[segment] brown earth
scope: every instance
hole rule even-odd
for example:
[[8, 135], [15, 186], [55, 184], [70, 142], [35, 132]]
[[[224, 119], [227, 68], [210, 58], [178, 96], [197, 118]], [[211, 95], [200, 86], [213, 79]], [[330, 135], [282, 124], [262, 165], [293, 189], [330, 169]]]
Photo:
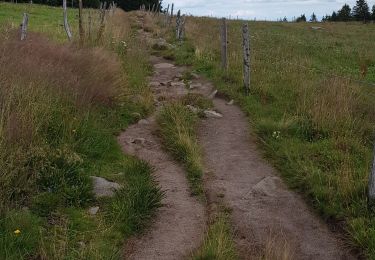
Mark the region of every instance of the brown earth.
[[[132, 240], [125, 248], [125, 259], [182, 259], [188, 256], [201, 244], [205, 227], [205, 212], [203, 204], [190, 194], [189, 185], [182, 167], [177, 164], [162, 148], [161, 141], [155, 133], [157, 126], [154, 115], [146, 120], [141, 120], [139, 123], [128, 128], [118, 139], [125, 153], [133, 155], [148, 162], [155, 170], [154, 174], [156, 179], [165, 193], [165, 197], [162, 201], [163, 205], [158, 212], [157, 216], [148, 233]], [[154, 82], [153, 89], [155, 94], [157, 106], [162, 104], [157, 99], [162, 99], [164, 103], [171, 99], [185, 94], [186, 90], [180, 87], [172, 88], [170, 84], [175, 76], [179, 74], [182, 68], [177, 68], [170, 64], [162, 61], [154, 57], [152, 60], [155, 70], [154, 76], [149, 81]]]
[[[355, 259], [336, 234], [332, 233], [316, 214], [312, 212], [299, 195], [289, 190], [280, 178], [278, 173], [258, 152], [255, 138], [251, 136], [248, 120], [242, 111], [236, 105], [228, 105], [223, 99], [214, 98], [215, 109], [222, 114], [223, 118], [210, 118], [202, 121], [199, 128], [199, 140], [203, 148], [206, 169], [205, 186], [210, 210], [217, 204], [224, 204], [231, 213], [231, 223], [235, 233], [235, 240], [241, 259]], [[132, 240], [126, 247], [124, 258], [129, 259], [183, 259], [189, 256], [201, 243], [205, 232], [206, 212], [203, 205], [195, 198], [190, 196], [189, 186], [184, 171], [162, 148], [160, 139], [155, 134], [157, 127], [154, 115], [147, 120], [142, 120], [125, 131], [119, 138], [124, 151], [146, 161], [155, 168], [155, 176], [165, 193], [164, 205], [159, 211], [156, 219], [148, 233]], [[155, 97], [156, 106], [160, 108], [165, 103], [191, 92], [197, 92], [208, 96], [214, 88], [209, 81], [199, 78], [194, 79], [192, 84], [199, 87], [189, 91], [181, 82], [181, 75], [187, 68], [175, 66], [162, 58], [151, 57], [155, 72], [150, 81]], [[142, 35], [147, 38], [150, 34]]]

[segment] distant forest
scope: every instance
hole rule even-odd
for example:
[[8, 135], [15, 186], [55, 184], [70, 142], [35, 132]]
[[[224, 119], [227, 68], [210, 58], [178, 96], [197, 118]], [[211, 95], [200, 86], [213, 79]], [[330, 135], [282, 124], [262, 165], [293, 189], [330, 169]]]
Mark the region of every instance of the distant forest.
[[[159, 6], [160, 11], [162, 7], [160, 0], [106, 0], [82, 0], [84, 7], [94, 8], [98, 8], [99, 7], [101, 2], [107, 2], [107, 4], [109, 4], [113, 2], [117, 4], [117, 6], [125, 10], [126, 11], [137, 10], [141, 7], [139, 6], [145, 5], [147, 9], [150, 5], [150, 7], [154, 6], [152, 5]], [[61, 6], [62, 4], [62, 0], [32, 0], [33, 3], [40, 4], [55, 6]], [[78, 7], [78, 0], [67, 0], [68, 4], [68, 6], [73, 7]], [[25, 2], [31, 2], [31, 0], [8, 0], [8, 2], [16, 2], [20, 3]]]
[[[331, 15], [327, 15], [322, 18], [323, 23], [324, 22], [328, 21], [333, 22], [342, 22], [357, 21], [361, 21], [365, 23], [371, 21], [375, 21], [375, 4], [371, 10], [366, 0], [357, 0], [355, 5], [352, 9], [348, 4], [344, 4], [342, 8], [338, 11], [334, 11]], [[302, 14], [302, 15], [292, 21], [301, 22], [307, 22], [306, 14]], [[318, 21], [317, 17], [314, 12], [309, 19], [310, 22], [316, 22]], [[285, 17], [282, 21], [288, 21]]]

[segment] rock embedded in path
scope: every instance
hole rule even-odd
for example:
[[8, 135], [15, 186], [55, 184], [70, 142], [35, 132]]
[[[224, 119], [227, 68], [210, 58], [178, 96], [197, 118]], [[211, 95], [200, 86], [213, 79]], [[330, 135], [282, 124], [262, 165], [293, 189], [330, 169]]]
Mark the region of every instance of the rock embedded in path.
[[159, 69], [169, 69], [174, 68], [176, 67], [172, 64], [168, 63], [158, 63], [160, 64], [156, 64], [155, 63], [154, 68]]
[[88, 213], [91, 215], [96, 215], [97, 214], [99, 210], [99, 206], [97, 206], [89, 208]]
[[229, 105], [233, 105], [234, 104], [234, 100], [233, 99], [231, 100], [227, 103], [225, 104]]
[[159, 82], [150, 82], [149, 85], [151, 87], [158, 87], [162, 84]]
[[191, 84], [190, 84], [189, 88], [191, 89], [195, 89], [203, 87], [202, 86], [202, 84], [200, 83], [193, 83]]
[[216, 118], [218, 119], [223, 117], [223, 115], [215, 111], [211, 110], [208, 110], [204, 111], [205, 116], [208, 118]]
[[146, 119], [142, 119], [138, 121], [138, 124], [143, 125], [148, 125], [151, 123]]
[[197, 114], [201, 111], [199, 109], [191, 105], [187, 105], [186, 107], [192, 112], [195, 114]]
[[180, 88], [185, 88], [186, 86], [184, 82], [180, 81], [178, 82], [171, 82], [171, 87], [179, 88], [182, 87]]
[[214, 99], [216, 95], [218, 92], [218, 90], [216, 90], [212, 92], [208, 97], [210, 99]]
[[104, 197], [113, 197], [115, 193], [115, 191], [120, 189], [121, 187], [118, 183], [112, 182], [109, 181], [101, 177], [91, 176], [91, 178], [93, 181], [93, 191], [95, 195], [97, 198]]

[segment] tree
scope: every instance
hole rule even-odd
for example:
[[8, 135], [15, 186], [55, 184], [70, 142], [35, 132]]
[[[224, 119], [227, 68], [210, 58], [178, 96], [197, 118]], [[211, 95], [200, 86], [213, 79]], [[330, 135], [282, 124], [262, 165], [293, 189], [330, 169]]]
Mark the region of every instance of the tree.
[[121, 8], [126, 11], [139, 10], [140, 6], [145, 5], [146, 8], [155, 6], [155, 8], [158, 8], [160, 12], [162, 9], [161, 1], [159, 0], [115, 0], [115, 3]]
[[[288, 21], [287, 17], [284, 17], [283, 20], [283, 22], [288, 22]], [[375, 5], [374, 6], [375, 8]]]
[[351, 13], [351, 9], [349, 5], [345, 4], [341, 9], [341, 10], [338, 11], [337, 18], [338, 21], [350, 21], [352, 18]]
[[307, 20], [305, 14], [302, 15], [296, 19], [296, 22], [306, 22]]
[[374, 22], [375, 20], [375, 5], [373, 5], [372, 10], [371, 18]]
[[337, 13], [334, 11], [331, 16], [330, 21], [337, 21]]
[[356, 19], [358, 21], [363, 21], [365, 24], [369, 19], [370, 21], [371, 15], [369, 11], [369, 7], [366, 1], [367, 0], [358, 0], [356, 1], [356, 5], [353, 9], [353, 15]]
[[311, 22], [317, 22], [317, 17], [314, 12], [311, 16], [310, 21]]

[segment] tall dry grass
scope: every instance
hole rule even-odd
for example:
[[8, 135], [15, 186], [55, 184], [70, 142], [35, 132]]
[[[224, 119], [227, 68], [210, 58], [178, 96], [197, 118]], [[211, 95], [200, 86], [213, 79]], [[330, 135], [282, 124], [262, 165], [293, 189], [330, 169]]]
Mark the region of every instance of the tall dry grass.
[[76, 129], [80, 124], [77, 114], [82, 115], [90, 112], [91, 108], [99, 105], [111, 107], [123, 82], [120, 62], [116, 56], [100, 48], [92, 49], [78, 49], [73, 46], [64, 46], [55, 44], [38, 34], [29, 33], [27, 42], [20, 42], [15, 32], [7, 31], [0, 41], [0, 86], [0, 166], [2, 174], [0, 176], [0, 202], [1, 208], [24, 201], [29, 197], [29, 193], [35, 191], [34, 182], [40, 169], [48, 158], [38, 158], [49, 155], [50, 149], [54, 149], [64, 140], [73, 144]]

